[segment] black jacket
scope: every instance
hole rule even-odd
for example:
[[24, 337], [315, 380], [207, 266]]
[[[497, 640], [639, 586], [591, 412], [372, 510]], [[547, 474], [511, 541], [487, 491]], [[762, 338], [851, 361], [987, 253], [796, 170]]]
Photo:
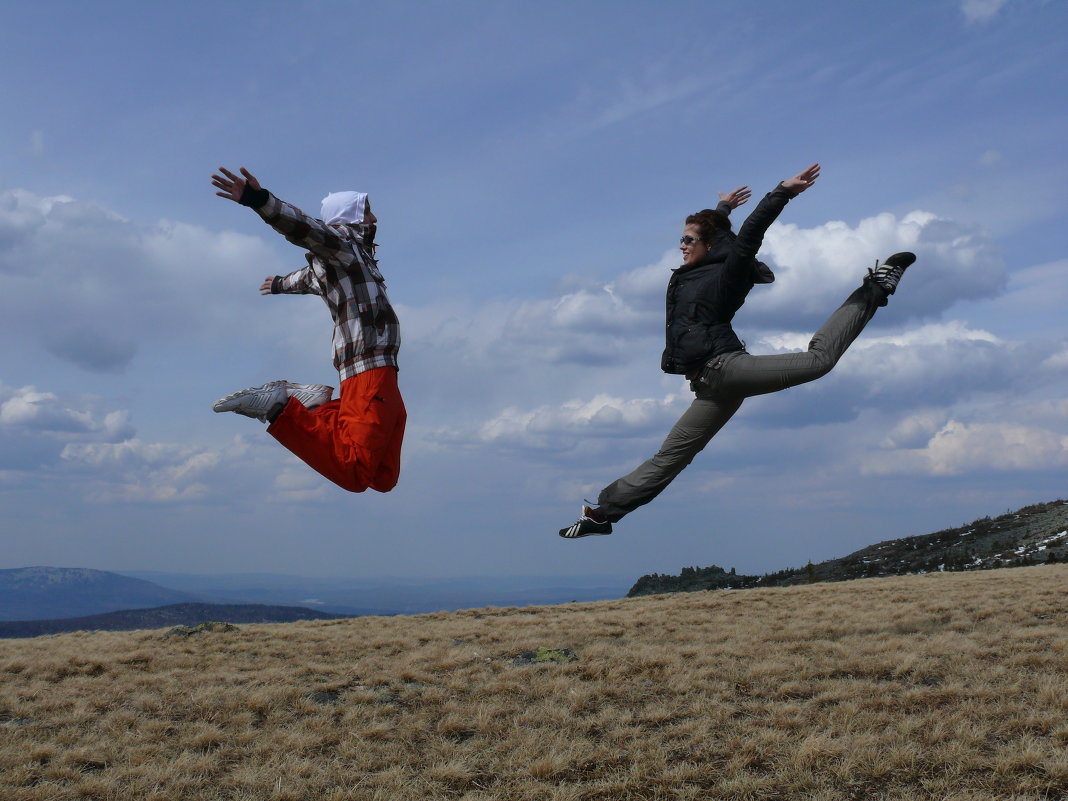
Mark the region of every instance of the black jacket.
[[716, 356], [726, 353], [743, 350], [743, 345], [731, 327], [731, 321], [755, 283], [769, 283], [775, 279], [769, 269], [755, 258], [767, 229], [776, 219], [792, 195], [780, 184], [766, 195], [744, 222], [736, 235], [728, 231], [718, 232], [706, 258], [701, 264], [676, 268], [669, 281], [666, 297], [666, 346], [662, 358], [662, 370], [672, 374], [685, 374], [697, 369]]

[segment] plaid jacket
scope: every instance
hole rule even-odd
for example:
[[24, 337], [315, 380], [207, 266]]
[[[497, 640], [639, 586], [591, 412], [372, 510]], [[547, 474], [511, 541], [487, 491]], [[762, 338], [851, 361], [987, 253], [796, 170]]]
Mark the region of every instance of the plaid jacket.
[[292, 243], [309, 251], [306, 255], [307, 265], [287, 275], [275, 277], [271, 293], [314, 294], [321, 296], [329, 308], [335, 325], [333, 334], [334, 362], [342, 381], [377, 367], [397, 367], [397, 356], [401, 340], [398, 319], [387, 297], [385, 284], [374, 256], [374, 225], [328, 225], [305, 214], [299, 209], [272, 195], [265, 204], [255, 209], [261, 218]]

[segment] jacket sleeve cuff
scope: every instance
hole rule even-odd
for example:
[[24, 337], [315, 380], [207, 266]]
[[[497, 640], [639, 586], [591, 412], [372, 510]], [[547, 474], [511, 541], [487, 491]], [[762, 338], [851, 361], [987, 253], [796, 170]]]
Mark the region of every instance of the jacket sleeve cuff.
[[773, 194], [779, 193], [789, 199], [797, 197], [800, 192], [792, 192], [785, 187], [781, 181], [770, 194], [775, 195]]
[[273, 279], [271, 286], [271, 294], [282, 294], [282, 288], [283, 276], [277, 275]]
[[242, 205], [257, 209], [261, 207], [267, 203], [270, 197], [270, 192], [265, 189], [254, 190], [246, 183], [243, 189], [242, 194], [238, 202]]

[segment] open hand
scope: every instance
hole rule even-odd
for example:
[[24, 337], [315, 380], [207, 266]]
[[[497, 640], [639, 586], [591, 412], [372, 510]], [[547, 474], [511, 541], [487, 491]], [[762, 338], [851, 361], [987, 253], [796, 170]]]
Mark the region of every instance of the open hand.
[[220, 190], [215, 193], [219, 196], [230, 199], [235, 202], [240, 201], [246, 185], [252, 190], [259, 191], [261, 187], [257, 179], [244, 167], [240, 168], [241, 176], [237, 175], [220, 166], [219, 170], [223, 175], [212, 174], [212, 184]]
[[820, 174], [820, 164], [814, 163], [793, 177], [782, 182], [783, 187], [793, 195], [795, 196], [812, 186]]
[[273, 283], [275, 276], [267, 276], [264, 280], [259, 289], [261, 295], [268, 295], [273, 293], [271, 292]]
[[728, 203], [732, 210], [744, 204], [750, 199], [751, 191], [748, 186], [742, 186], [726, 194], [720, 192], [719, 197], [722, 202]]

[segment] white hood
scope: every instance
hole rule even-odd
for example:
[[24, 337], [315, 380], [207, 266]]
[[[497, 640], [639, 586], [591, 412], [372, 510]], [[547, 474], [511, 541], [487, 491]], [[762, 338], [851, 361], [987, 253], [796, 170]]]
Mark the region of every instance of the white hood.
[[364, 219], [366, 207], [367, 194], [353, 191], [344, 191], [330, 194], [322, 200], [321, 220], [327, 224], [361, 224]]

